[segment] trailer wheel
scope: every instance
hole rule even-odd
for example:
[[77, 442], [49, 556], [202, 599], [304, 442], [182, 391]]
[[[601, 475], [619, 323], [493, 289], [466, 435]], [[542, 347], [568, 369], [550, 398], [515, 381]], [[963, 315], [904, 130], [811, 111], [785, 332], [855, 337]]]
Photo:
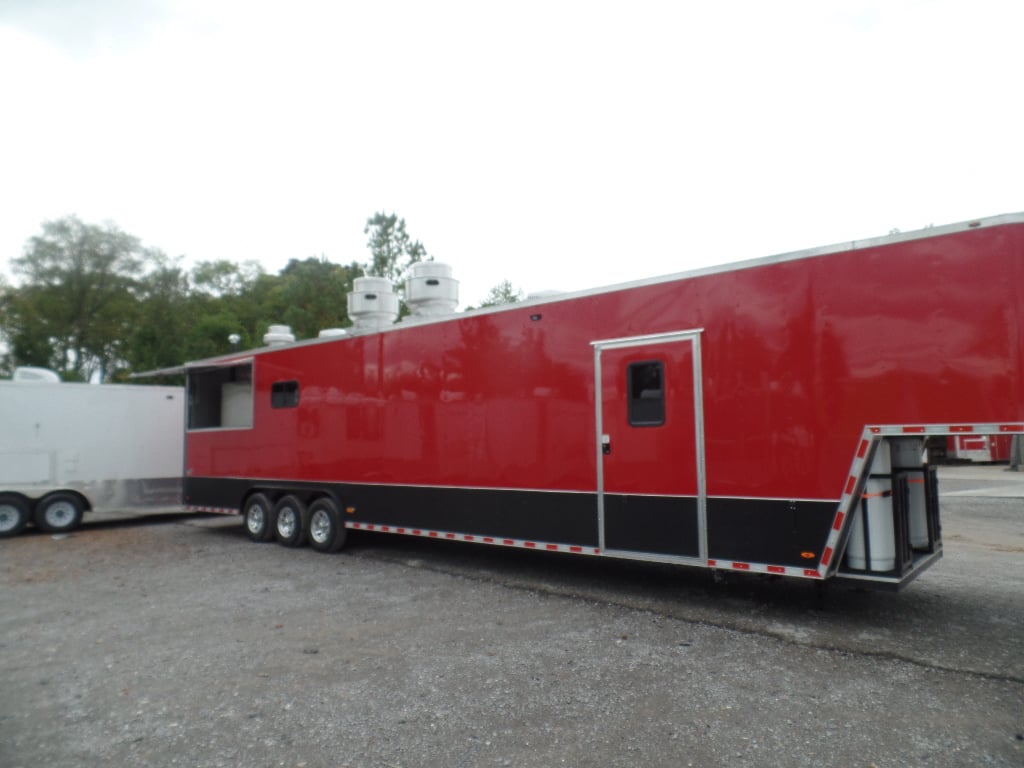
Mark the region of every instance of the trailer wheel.
[[78, 496], [65, 492], [56, 492], [47, 495], [36, 505], [34, 516], [34, 524], [42, 530], [53, 533], [62, 533], [76, 529], [81, 523], [84, 510], [81, 500]]
[[275, 530], [274, 508], [270, 501], [264, 494], [257, 493], [250, 496], [245, 502], [243, 509], [243, 516], [246, 533], [253, 542], [267, 542], [273, 538]]
[[304, 544], [308, 530], [308, 510], [306, 506], [300, 499], [293, 495], [286, 495], [280, 499], [274, 507], [275, 527], [277, 540], [282, 544], [289, 547], [296, 547]]
[[329, 553], [336, 552], [344, 546], [347, 537], [347, 533], [336, 504], [331, 498], [323, 497], [314, 501], [309, 508], [308, 520], [309, 528], [308, 536], [311, 547], [320, 552]]
[[14, 536], [23, 530], [27, 525], [30, 515], [30, 509], [28, 501], [23, 497], [13, 494], [0, 494], [0, 538]]

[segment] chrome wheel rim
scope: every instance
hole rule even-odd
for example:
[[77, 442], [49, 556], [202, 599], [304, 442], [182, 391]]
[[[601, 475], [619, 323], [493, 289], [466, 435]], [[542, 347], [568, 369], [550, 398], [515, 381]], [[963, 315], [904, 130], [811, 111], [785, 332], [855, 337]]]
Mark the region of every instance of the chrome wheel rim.
[[284, 508], [279, 512], [278, 521], [278, 531], [283, 538], [288, 538], [292, 537], [296, 529], [296, 512], [291, 508]]
[[331, 533], [331, 525], [330, 516], [323, 509], [318, 509], [314, 513], [311, 519], [310, 526], [310, 535], [314, 542], [318, 544], [323, 544], [327, 542]]
[[250, 532], [254, 534], [260, 533], [264, 529], [266, 516], [262, 507], [258, 505], [253, 505], [248, 509], [246, 519], [246, 524]]

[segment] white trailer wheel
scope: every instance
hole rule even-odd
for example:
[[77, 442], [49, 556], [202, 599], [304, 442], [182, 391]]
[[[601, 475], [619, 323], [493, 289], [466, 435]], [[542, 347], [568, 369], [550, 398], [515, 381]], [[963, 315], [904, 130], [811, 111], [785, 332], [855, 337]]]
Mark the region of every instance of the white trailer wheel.
[[332, 499], [324, 497], [314, 501], [309, 508], [309, 542], [316, 551], [328, 553], [337, 551], [344, 545], [347, 533], [337, 507]]
[[34, 515], [34, 521], [37, 527], [47, 532], [56, 533], [68, 532], [77, 528], [81, 523], [84, 510], [81, 500], [74, 494], [62, 492], [57, 492], [46, 496], [37, 504]]
[[27, 500], [22, 497], [11, 494], [0, 494], [0, 538], [14, 536], [23, 530], [29, 521], [29, 505]]
[[308, 530], [308, 510], [300, 499], [292, 495], [286, 495], [280, 499], [274, 507], [275, 525], [277, 539], [282, 545], [292, 547], [301, 546], [305, 541]]
[[274, 535], [276, 521], [273, 514], [273, 506], [264, 494], [257, 493], [248, 498], [243, 507], [243, 515], [246, 533], [251, 540], [257, 542], [265, 542], [271, 540]]

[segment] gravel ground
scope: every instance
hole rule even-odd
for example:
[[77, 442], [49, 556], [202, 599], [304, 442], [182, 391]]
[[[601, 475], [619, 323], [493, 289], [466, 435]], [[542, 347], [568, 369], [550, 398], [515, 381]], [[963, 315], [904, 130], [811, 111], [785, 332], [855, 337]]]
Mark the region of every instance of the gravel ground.
[[[703, 571], [365, 534], [338, 556], [250, 543], [237, 520], [176, 515], [99, 521], [66, 538], [32, 534], [0, 542], [0, 766], [467, 766], [1024, 766], [1024, 503], [1021, 499], [959, 495], [944, 500], [946, 557], [899, 594], [830, 589], [822, 595], [811, 583], [742, 578], [716, 584]], [[978, 483], [1003, 481], [950, 480], [958, 492]]]

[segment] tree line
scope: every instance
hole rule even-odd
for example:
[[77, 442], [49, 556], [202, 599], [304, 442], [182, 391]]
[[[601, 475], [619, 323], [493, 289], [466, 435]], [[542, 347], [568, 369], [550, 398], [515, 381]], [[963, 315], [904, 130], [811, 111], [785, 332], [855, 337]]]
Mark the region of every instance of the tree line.
[[[322, 328], [350, 326], [346, 297], [356, 277], [375, 274], [399, 282], [415, 262], [432, 259], [422, 243], [408, 236], [404, 219], [382, 212], [368, 218], [364, 230], [371, 255], [365, 263], [336, 264], [321, 256], [290, 260], [278, 274], [268, 274], [257, 262], [202, 261], [187, 269], [180, 258], [171, 258], [112, 224], [95, 225], [71, 216], [42, 223], [41, 232], [29, 239], [21, 256], [11, 260], [12, 271], [21, 281], [15, 286], [0, 282], [0, 335], [7, 347], [0, 359], [0, 374], [9, 376], [16, 366], [39, 366], [57, 370], [66, 381], [122, 381], [132, 373], [169, 367], [231, 351], [228, 338], [237, 334], [239, 348], [258, 347], [270, 323], [287, 323], [298, 338], [314, 338]], [[519, 300], [522, 294], [505, 281], [491, 290], [482, 306]]]

